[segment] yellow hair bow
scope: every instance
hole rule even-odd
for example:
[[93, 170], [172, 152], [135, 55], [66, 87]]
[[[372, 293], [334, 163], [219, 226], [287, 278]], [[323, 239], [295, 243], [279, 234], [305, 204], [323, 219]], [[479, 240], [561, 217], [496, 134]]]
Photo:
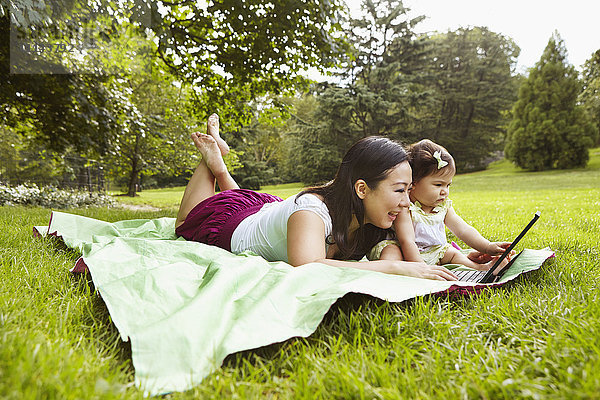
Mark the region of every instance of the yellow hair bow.
[[438, 163], [437, 168], [438, 170], [448, 165], [448, 162], [443, 160], [442, 160], [440, 151], [435, 151], [433, 155], [433, 156], [437, 161]]

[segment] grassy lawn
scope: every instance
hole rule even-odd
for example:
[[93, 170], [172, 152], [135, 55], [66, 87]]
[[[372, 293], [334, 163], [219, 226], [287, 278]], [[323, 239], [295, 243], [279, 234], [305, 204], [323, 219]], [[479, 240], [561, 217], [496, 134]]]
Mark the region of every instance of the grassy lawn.
[[[162, 189], [150, 189], [139, 192], [136, 197], [131, 197], [120, 195], [116, 192], [110, 192], [118, 202], [139, 206], [148, 206], [166, 209], [177, 210], [184, 192], [185, 187], [177, 187]], [[285, 199], [299, 192], [303, 186], [299, 183], [290, 183], [286, 184], [262, 187], [260, 191], [275, 194]]]
[[[191, 391], [166, 396], [173, 399], [212, 398], [383, 398], [600, 398], [600, 247], [600, 149], [594, 149], [589, 167], [582, 169], [533, 173], [520, 171], [504, 161], [496, 162], [486, 171], [456, 176], [451, 195], [458, 213], [491, 240], [511, 240], [538, 209], [543, 215], [517, 249], [552, 247], [557, 256], [554, 262], [535, 275], [477, 297], [451, 300], [440, 297], [427, 297], [396, 305], [362, 296], [348, 296], [336, 304], [314, 334], [227, 357], [224, 366]], [[85, 278], [75, 277], [68, 272], [77, 256], [52, 242], [31, 238], [32, 226], [48, 223], [49, 209], [0, 206], [0, 399], [51, 398], [83, 399], [94, 398], [142, 399], [142, 394], [131, 384], [134, 372], [127, 343], [122, 343], [101, 299], [94, 294]], [[144, 191], [134, 202], [164, 208], [156, 212], [93, 208], [69, 211], [108, 221], [175, 215], [183, 188]], [[297, 191], [299, 184], [263, 189], [286, 198]]]

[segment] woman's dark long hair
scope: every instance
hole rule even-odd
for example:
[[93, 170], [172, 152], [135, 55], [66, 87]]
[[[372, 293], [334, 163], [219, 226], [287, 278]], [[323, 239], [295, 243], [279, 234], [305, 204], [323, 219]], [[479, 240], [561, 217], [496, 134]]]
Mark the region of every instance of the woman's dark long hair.
[[[346, 153], [333, 180], [324, 185], [305, 189], [298, 196], [310, 193], [322, 196], [332, 219], [332, 237], [339, 250], [334, 257], [338, 259], [359, 259], [377, 243], [385, 238], [388, 231], [369, 224], [364, 225], [365, 212], [362, 200], [357, 195], [354, 188], [355, 182], [360, 179], [364, 180], [370, 189], [375, 189], [380, 182], [385, 179], [389, 171], [401, 163], [408, 160], [408, 154], [402, 145], [387, 138], [372, 136], [361, 139], [355, 143]], [[348, 230], [354, 214], [359, 224], [359, 228], [351, 242], [348, 236]]]

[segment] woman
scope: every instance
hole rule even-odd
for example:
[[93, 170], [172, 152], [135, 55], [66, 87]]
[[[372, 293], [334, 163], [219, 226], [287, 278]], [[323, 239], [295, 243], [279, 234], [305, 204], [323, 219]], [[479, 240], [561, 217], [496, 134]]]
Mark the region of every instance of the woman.
[[[192, 139], [203, 157], [186, 187], [177, 217], [176, 233], [184, 238], [222, 247], [235, 253], [250, 250], [271, 261], [285, 261], [294, 266], [317, 262], [334, 266], [355, 268], [431, 279], [452, 280], [457, 278], [445, 267], [398, 260], [381, 260], [362, 262], [347, 261], [360, 259], [378, 242], [387, 236], [400, 213], [406, 213], [409, 204], [408, 191], [413, 177], [406, 152], [401, 145], [385, 138], [377, 137], [364, 138], [353, 145], [345, 155], [334, 180], [322, 186], [309, 188], [284, 201], [275, 196], [239, 188], [227, 170], [222, 156], [230, 150], [220, 135], [218, 115], [214, 114], [208, 118], [207, 134], [192, 133]], [[215, 195], [215, 181], [222, 191]]]

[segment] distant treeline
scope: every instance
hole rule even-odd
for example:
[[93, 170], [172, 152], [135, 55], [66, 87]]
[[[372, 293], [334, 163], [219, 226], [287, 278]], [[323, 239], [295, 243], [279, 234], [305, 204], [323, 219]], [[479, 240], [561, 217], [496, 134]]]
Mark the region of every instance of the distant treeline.
[[[199, 159], [189, 138], [189, 131], [205, 129], [203, 122], [212, 111], [220, 114], [222, 135], [233, 150], [225, 161], [242, 187], [257, 188], [262, 185], [299, 181], [309, 184], [331, 180], [344, 151], [358, 138], [379, 134], [408, 144], [425, 137], [444, 145], [455, 157], [459, 173], [479, 169], [504, 154], [519, 166], [531, 170], [585, 166], [587, 149], [598, 143], [600, 120], [600, 51], [591, 55], [581, 76], [566, 61], [566, 50], [558, 33], [553, 34], [539, 62], [524, 76], [514, 72], [519, 49], [512, 39], [483, 27], [462, 28], [455, 31], [418, 35], [413, 31], [424, 17], [412, 15], [399, 0], [365, 1], [360, 19], [349, 18], [342, 0], [304, 2], [294, 9], [288, 1], [223, 1], [203, 6], [199, 3], [164, 4], [159, 11], [155, 2], [136, 1], [132, 8], [116, 1], [78, 2], [68, 5], [54, 1], [49, 10], [35, 12], [38, 2], [25, 0], [21, 12], [0, 11], [0, 58], [1, 64], [0, 97], [3, 107], [0, 141], [0, 181], [104, 187], [108, 179], [132, 195], [142, 187], [184, 185]], [[326, 84], [310, 82], [303, 72], [310, 68], [335, 72]], [[53, 53], [41, 53], [32, 43], [68, 43], [71, 53], [55, 45]], [[75, 54], [85, 48], [87, 57]]]

